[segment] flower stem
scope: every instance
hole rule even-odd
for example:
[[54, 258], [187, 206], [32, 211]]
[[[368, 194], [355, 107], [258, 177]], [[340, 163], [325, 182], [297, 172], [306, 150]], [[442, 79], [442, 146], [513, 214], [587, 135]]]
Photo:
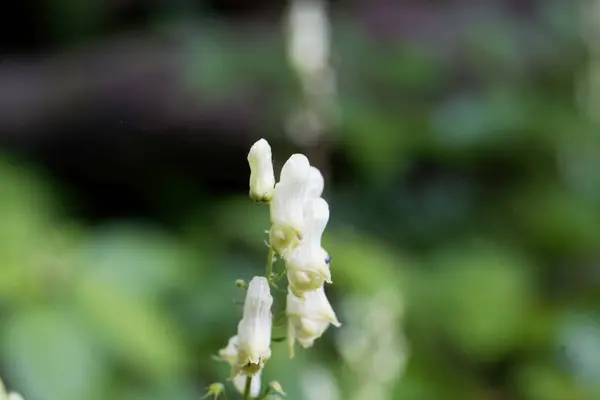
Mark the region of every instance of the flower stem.
[[243, 400], [249, 400], [251, 399], [250, 395], [251, 389], [252, 377], [248, 376], [246, 379], [245, 387], [244, 391]]
[[268, 257], [267, 255], [266, 273], [266, 277], [270, 282], [273, 269], [274, 250], [269, 245]]

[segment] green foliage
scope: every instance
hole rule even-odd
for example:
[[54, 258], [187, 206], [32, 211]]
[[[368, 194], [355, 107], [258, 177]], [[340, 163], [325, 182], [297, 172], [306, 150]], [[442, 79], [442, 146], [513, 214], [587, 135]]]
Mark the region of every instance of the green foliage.
[[[465, 25], [454, 46], [463, 59], [414, 40], [382, 44], [344, 20], [334, 31], [343, 125], [331, 135], [333, 147], [342, 152], [349, 170], [332, 169], [340, 185], [327, 187], [333, 217], [323, 243], [332, 257], [333, 286], [327, 290], [336, 311], [356, 294], [368, 297], [389, 290], [402, 295], [405, 319], [396, 323], [406, 333], [411, 352], [407, 368], [390, 386], [392, 399], [512, 398], [538, 400], [573, 400], [598, 398], [600, 368], [591, 356], [600, 343], [597, 259], [600, 242], [600, 155], [596, 124], [573, 106], [573, 80], [585, 67], [575, 53], [575, 27], [563, 2], [549, 1], [540, 21], [509, 20], [506, 16]], [[269, 208], [249, 202], [245, 188], [232, 198], [195, 198], [197, 192], [184, 184], [178, 193], [188, 193], [199, 206], [170, 233], [141, 221], [121, 221], [92, 227], [75, 221], [68, 211], [59, 209], [65, 200], [53, 193], [50, 180], [20, 164], [3, 159], [0, 165], [0, 366], [6, 381], [28, 400], [133, 399], [199, 399], [209, 383], [223, 380], [228, 369], [211, 358], [235, 331], [240, 316], [238, 278], [247, 280], [263, 269]], [[258, 107], [268, 129], [275, 118], [280, 123], [296, 87], [286, 66], [282, 40], [257, 36], [251, 47], [227, 34], [222, 25], [212, 23], [191, 32], [183, 53], [183, 75], [190, 87], [217, 104], [266, 85], [270, 90]], [[331, 328], [311, 352], [300, 351], [291, 362], [283, 343], [273, 343], [274, 353], [264, 372], [264, 383], [278, 379], [291, 399], [302, 399], [303, 373], [317, 366], [327, 368], [339, 382], [344, 400], [358, 389], [358, 378], [342, 360], [335, 330]], [[95, 2], [52, 2], [48, 4], [59, 38], [83, 32], [99, 23]], [[164, 201], [160, 215], [171, 215], [177, 204]], [[589, 325], [568, 317], [573, 314], [588, 316]], [[234, 398], [234, 389], [227, 383], [228, 398]], [[186, 182], [175, 175], [172, 182]]]

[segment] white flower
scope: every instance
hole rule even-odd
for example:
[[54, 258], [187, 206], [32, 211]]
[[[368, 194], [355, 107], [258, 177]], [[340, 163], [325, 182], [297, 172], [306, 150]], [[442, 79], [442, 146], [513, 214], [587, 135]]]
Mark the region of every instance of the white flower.
[[289, 247], [294, 247], [302, 236], [304, 225], [303, 207], [311, 184], [311, 174], [314, 180], [314, 172], [311, 173], [311, 168], [308, 159], [303, 154], [293, 154], [286, 162], [282, 168], [279, 181], [275, 186], [274, 195], [270, 207], [270, 214], [272, 226], [270, 233], [270, 244], [274, 250], [283, 255]]
[[[232, 368], [232, 382], [234, 386], [240, 393], [244, 393], [247, 376], [238, 372], [240, 371], [239, 364], [239, 356], [238, 337], [237, 335], [230, 338], [226, 347], [219, 351], [219, 356], [222, 360], [227, 362]], [[257, 397], [260, 393], [262, 368], [252, 377], [251, 388], [251, 397]]]
[[20, 394], [13, 392], [8, 395], [8, 399], [6, 400], [24, 400], [22, 396]]
[[239, 354], [238, 359], [239, 367], [246, 375], [251, 376], [257, 373], [264, 365], [271, 355], [270, 347], [272, 322], [271, 308], [273, 299], [270, 293], [269, 283], [265, 277], [254, 277], [249, 283], [244, 306], [244, 311], [242, 320], [238, 323], [238, 348]]
[[311, 347], [316, 339], [322, 336], [330, 324], [337, 327], [341, 326], [334, 311], [327, 298], [323, 286], [316, 290], [304, 293], [304, 297], [297, 297], [290, 291], [287, 296], [286, 308], [286, 312], [288, 319], [288, 342], [290, 353], [293, 356], [293, 347], [296, 340], [305, 348]]
[[[250, 395], [253, 399], [260, 395], [261, 385], [261, 380], [262, 370], [259, 370], [252, 378], [250, 389]], [[247, 375], [239, 374], [233, 378], [233, 384], [236, 389], [239, 393], [244, 394], [246, 382], [248, 378]]]
[[331, 283], [331, 275], [328, 263], [329, 256], [326, 251], [322, 248], [321, 243], [322, 236], [329, 219], [329, 207], [326, 201], [321, 198], [307, 200], [304, 209], [305, 226], [302, 239], [297, 247], [290, 251], [286, 258], [286, 265], [290, 289], [297, 296], [302, 297], [304, 292], [314, 290], [322, 286], [324, 282]]
[[271, 201], [274, 193], [275, 179], [273, 169], [271, 147], [265, 139], [259, 139], [251, 148], [247, 157], [250, 168], [250, 197], [255, 201], [267, 203]]

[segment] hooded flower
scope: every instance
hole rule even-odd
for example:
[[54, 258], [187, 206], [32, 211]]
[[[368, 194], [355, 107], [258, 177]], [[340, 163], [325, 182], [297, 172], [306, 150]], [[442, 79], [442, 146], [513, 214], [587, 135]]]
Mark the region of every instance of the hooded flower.
[[[240, 371], [239, 364], [239, 356], [238, 337], [237, 335], [230, 338], [226, 347], [219, 351], [219, 357], [230, 365], [232, 369], [232, 382], [237, 391], [243, 394], [245, 387], [247, 376], [239, 372]], [[262, 368], [252, 377], [251, 388], [251, 397], [257, 397], [260, 393]]]
[[266, 203], [270, 202], [274, 193], [275, 179], [273, 169], [271, 147], [265, 139], [259, 139], [251, 148], [247, 157], [250, 168], [250, 189], [249, 193], [251, 198], [256, 201]]
[[242, 320], [238, 323], [238, 363], [239, 367], [244, 374], [251, 376], [257, 373], [264, 365], [271, 355], [270, 347], [272, 322], [271, 307], [273, 303], [273, 299], [270, 293], [269, 283], [265, 277], [254, 277], [249, 283], [244, 306], [244, 311]]
[[311, 168], [308, 160], [303, 154], [293, 154], [286, 162], [282, 168], [280, 176], [280, 180], [275, 186], [274, 195], [270, 207], [271, 224], [270, 239], [271, 247], [280, 254], [284, 255], [288, 249], [295, 246], [303, 234], [304, 223], [303, 208], [310, 186], [312, 174], [314, 180], [314, 172], [311, 173]]
[[303, 237], [298, 246], [291, 251], [286, 258], [286, 265], [290, 289], [297, 297], [302, 297], [304, 292], [311, 291], [316, 289], [322, 286], [324, 282], [331, 283], [331, 275], [328, 263], [329, 257], [327, 253], [321, 246], [321, 242], [322, 236], [329, 219], [329, 206], [323, 198], [309, 199], [304, 206], [304, 230]]
[[330, 324], [337, 327], [341, 326], [334, 311], [327, 298], [323, 286], [316, 290], [304, 293], [302, 298], [295, 296], [292, 292], [288, 292], [286, 307], [286, 312], [288, 319], [288, 342], [290, 353], [293, 357], [293, 347], [296, 340], [305, 348], [311, 347], [316, 339], [322, 336]]

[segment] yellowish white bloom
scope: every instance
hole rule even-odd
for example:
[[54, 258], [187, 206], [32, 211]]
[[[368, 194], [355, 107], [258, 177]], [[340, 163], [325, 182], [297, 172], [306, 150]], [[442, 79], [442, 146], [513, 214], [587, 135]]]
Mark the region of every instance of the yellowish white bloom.
[[267, 203], [271, 201], [274, 193], [275, 179], [273, 169], [271, 147], [265, 139], [259, 139], [251, 148], [247, 157], [250, 168], [250, 197], [257, 202]]
[[272, 226], [270, 232], [270, 243], [273, 249], [283, 256], [286, 252], [288, 248], [296, 246], [303, 234], [304, 222], [304, 217], [303, 213], [304, 205], [311, 181], [311, 174], [314, 178], [308, 159], [303, 154], [293, 154], [286, 162], [282, 168], [279, 181], [275, 186], [274, 195], [270, 207], [270, 214]]
[[[237, 335], [230, 338], [226, 347], [219, 351], [219, 357], [226, 362], [232, 367], [232, 382], [234, 386], [240, 393], [244, 393], [247, 376], [241, 373], [240, 374], [239, 357], [238, 337]], [[262, 369], [259, 369], [252, 378], [251, 387], [251, 396], [255, 397], [259, 396], [261, 387], [261, 379]]]
[[269, 283], [265, 277], [254, 277], [249, 283], [244, 306], [244, 310], [242, 319], [238, 325], [238, 349], [239, 353], [238, 358], [239, 367], [243, 373], [249, 376], [255, 375], [264, 365], [271, 355], [270, 345], [271, 339], [272, 318], [271, 307], [273, 303], [273, 299], [270, 293]]
[[286, 306], [286, 312], [288, 320], [288, 344], [290, 353], [293, 357], [293, 348], [295, 341], [298, 341], [302, 347], [307, 348], [312, 346], [315, 340], [322, 336], [330, 324], [340, 328], [341, 325], [334, 311], [327, 298], [323, 286], [315, 290], [304, 293], [304, 297], [297, 297], [292, 292], [288, 292]]
[[322, 248], [321, 243], [322, 236], [329, 219], [329, 207], [326, 201], [321, 198], [307, 200], [304, 208], [304, 228], [303, 237], [297, 247], [290, 251], [286, 259], [286, 266], [290, 290], [297, 296], [302, 297], [304, 292], [315, 290], [322, 286], [324, 282], [331, 283], [331, 275], [328, 263], [329, 256], [326, 251]]

